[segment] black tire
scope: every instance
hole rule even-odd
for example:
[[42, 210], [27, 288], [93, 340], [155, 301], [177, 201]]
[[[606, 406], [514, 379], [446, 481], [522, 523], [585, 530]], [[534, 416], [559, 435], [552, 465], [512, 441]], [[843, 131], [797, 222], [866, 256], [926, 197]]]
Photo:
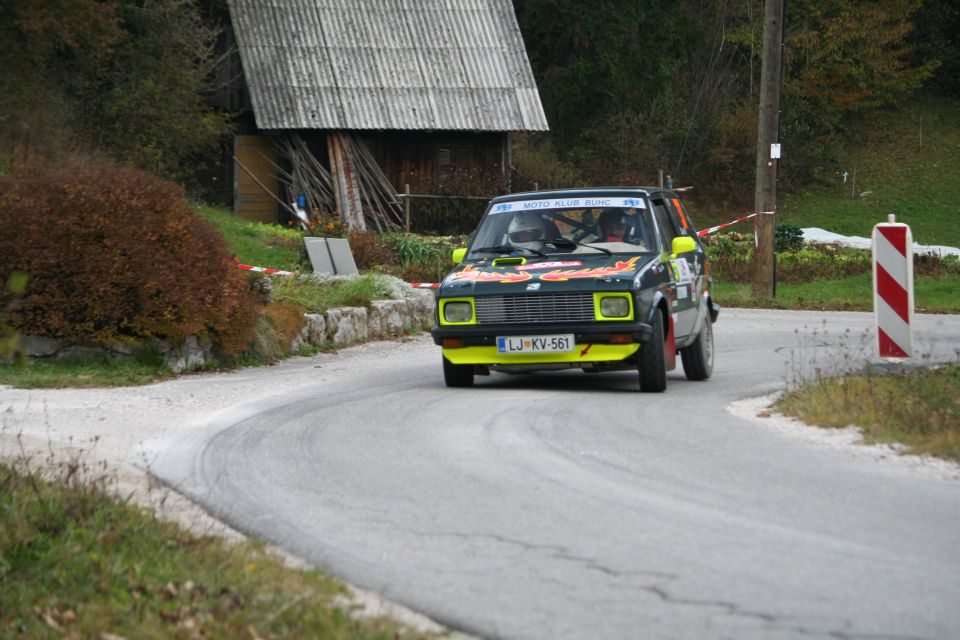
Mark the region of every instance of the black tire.
[[714, 347], [712, 327], [712, 321], [707, 317], [702, 328], [695, 341], [687, 347], [680, 350], [684, 372], [688, 380], [697, 381], [707, 380], [711, 376], [714, 362]]
[[468, 387], [473, 385], [474, 379], [474, 369], [473, 365], [457, 365], [452, 363], [442, 356], [444, 380], [447, 387]]
[[644, 392], [663, 392], [666, 388], [666, 378], [664, 344], [664, 331], [662, 313], [657, 309], [651, 324], [652, 332], [649, 340], [642, 344], [638, 359], [638, 367], [640, 390]]

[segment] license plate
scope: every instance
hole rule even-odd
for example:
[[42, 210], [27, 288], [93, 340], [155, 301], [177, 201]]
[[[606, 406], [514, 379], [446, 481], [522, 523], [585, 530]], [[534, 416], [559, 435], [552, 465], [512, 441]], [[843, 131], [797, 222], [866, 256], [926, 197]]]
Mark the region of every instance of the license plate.
[[498, 337], [497, 342], [498, 352], [506, 354], [511, 353], [547, 353], [570, 352], [575, 350], [574, 336], [570, 334], [563, 335], [541, 336], [520, 336]]

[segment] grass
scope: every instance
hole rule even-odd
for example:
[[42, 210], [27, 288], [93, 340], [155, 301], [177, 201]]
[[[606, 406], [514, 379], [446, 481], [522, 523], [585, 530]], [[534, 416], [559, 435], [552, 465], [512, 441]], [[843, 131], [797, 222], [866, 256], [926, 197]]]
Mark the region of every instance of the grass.
[[326, 277], [306, 274], [295, 277], [276, 278], [273, 283], [272, 300], [279, 303], [293, 304], [298, 306], [308, 313], [323, 313], [331, 309], [341, 307], [369, 307], [372, 301], [398, 298], [398, 284], [392, 284], [386, 277], [375, 274], [367, 274], [356, 277]]
[[101, 358], [72, 358], [57, 360], [46, 360], [32, 357], [22, 366], [0, 363], [0, 384], [21, 388], [86, 388], [132, 386], [144, 385], [166, 378], [172, 375], [167, 367], [159, 362]]
[[[829, 178], [824, 184], [797, 192], [783, 194], [780, 221], [802, 227], [820, 227], [840, 234], [870, 237], [874, 224], [886, 221], [887, 213], [896, 213], [898, 222], [909, 223], [915, 242], [960, 247], [960, 229], [956, 205], [960, 197], [960, 101], [930, 98], [913, 101], [898, 111], [885, 113], [863, 124], [856, 147], [845, 153], [840, 165], [827, 172]], [[848, 175], [845, 184], [842, 175], [845, 170]], [[854, 169], [856, 173], [856, 189], [853, 184]]]
[[906, 453], [927, 454], [960, 463], [960, 365], [954, 364], [945, 367], [908, 370], [892, 374], [870, 369], [858, 374], [839, 377], [818, 377], [786, 392], [775, 404], [775, 408], [786, 415], [800, 417], [809, 424], [839, 428], [855, 425], [861, 427], [866, 442], [874, 443], [896, 443], [904, 446]]
[[14, 466], [0, 464], [0, 624], [0, 637], [47, 638], [275, 638], [386, 639], [424, 637], [384, 618], [360, 620], [350, 615], [343, 584], [318, 571], [291, 569], [257, 543], [231, 544], [216, 538], [195, 536], [128, 502], [111, 497], [107, 491], [111, 481], [100, 469], [88, 469], [75, 460], [58, 466], [52, 477], [44, 478], [22, 458]]
[[[714, 297], [722, 305], [733, 307], [812, 310], [873, 311], [873, 286], [871, 272], [838, 280], [820, 280], [797, 284], [777, 283], [776, 298], [762, 301], [754, 300], [751, 283], [716, 282], [714, 286]], [[960, 313], [960, 289], [956, 277], [938, 278], [916, 276], [914, 285], [915, 311], [929, 313]]]
[[229, 249], [242, 263], [261, 267], [292, 271], [304, 269], [306, 257], [302, 233], [294, 229], [287, 229], [279, 225], [253, 222], [242, 219], [225, 209], [202, 205], [197, 207], [197, 212], [215, 225], [225, 238]]

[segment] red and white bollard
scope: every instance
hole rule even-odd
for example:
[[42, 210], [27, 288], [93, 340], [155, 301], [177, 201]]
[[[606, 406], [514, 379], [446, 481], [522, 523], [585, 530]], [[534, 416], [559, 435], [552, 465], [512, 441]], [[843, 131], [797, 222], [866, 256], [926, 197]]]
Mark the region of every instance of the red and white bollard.
[[872, 236], [874, 299], [878, 353], [880, 358], [892, 361], [900, 361], [910, 358], [913, 352], [912, 339], [912, 325], [914, 305], [913, 278], [913, 243], [911, 231], [908, 225], [895, 222], [895, 214], [889, 214], [888, 222], [875, 225]]

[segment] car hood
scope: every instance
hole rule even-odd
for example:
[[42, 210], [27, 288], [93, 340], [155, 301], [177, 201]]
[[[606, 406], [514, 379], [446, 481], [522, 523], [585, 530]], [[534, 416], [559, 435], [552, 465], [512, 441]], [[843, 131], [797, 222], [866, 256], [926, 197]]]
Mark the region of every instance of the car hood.
[[446, 295], [466, 295], [512, 293], [521, 291], [562, 292], [623, 289], [629, 286], [636, 274], [652, 262], [660, 262], [660, 256], [652, 254], [609, 255], [605, 254], [570, 254], [561, 256], [515, 258], [505, 257], [461, 264], [446, 276], [441, 284], [441, 291]]

